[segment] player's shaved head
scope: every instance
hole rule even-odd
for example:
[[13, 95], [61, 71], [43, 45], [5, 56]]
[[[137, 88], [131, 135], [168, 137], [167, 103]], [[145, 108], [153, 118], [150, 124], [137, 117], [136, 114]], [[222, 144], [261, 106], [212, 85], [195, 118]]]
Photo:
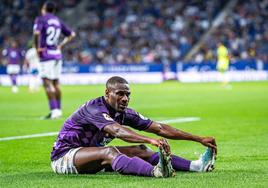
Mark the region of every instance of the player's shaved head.
[[114, 88], [116, 86], [114, 85], [121, 84], [128, 84], [128, 82], [123, 78], [118, 76], [114, 76], [114, 77], [109, 78], [107, 82], [106, 83], [106, 89]]
[[48, 1], [44, 3], [43, 8], [44, 8], [46, 12], [53, 13], [56, 11], [56, 4], [54, 2]]
[[105, 99], [108, 104], [114, 109], [118, 112], [122, 112], [127, 108], [130, 98], [130, 94], [131, 94], [129, 86], [127, 81], [123, 78], [118, 76], [113, 76], [115, 77], [112, 77], [106, 82]]

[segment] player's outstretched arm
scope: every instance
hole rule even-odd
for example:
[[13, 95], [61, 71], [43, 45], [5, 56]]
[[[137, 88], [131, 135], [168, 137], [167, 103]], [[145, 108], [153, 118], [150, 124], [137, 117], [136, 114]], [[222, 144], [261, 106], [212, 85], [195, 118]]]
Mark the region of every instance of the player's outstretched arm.
[[153, 133], [166, 138], [178, 140], [189, 140], [198, 142], [204, 145], [212, 148], [216, 150], [214, 151], [217, 151], [217, 147], [215, 138], [211, 137], [203, 137], [191, 134], [180, 130], [172, 127], [168, 125], [156, 122], [153, 122], [151, 126], [145, 131], [152, 133]]
[[163, 144], [163, 140], [159, 139], [155, 139], [140, 135], [128, 128], [121, 125], [117, 123], [113, 123], [115, 124], [108, 125], [104, 127], [104, 131], [108, 133], [114, 137], [117, 138], [121, 139], [127, 142], [136, 143], [146, 143], [151, 144], [158, 147], [162, 145]]

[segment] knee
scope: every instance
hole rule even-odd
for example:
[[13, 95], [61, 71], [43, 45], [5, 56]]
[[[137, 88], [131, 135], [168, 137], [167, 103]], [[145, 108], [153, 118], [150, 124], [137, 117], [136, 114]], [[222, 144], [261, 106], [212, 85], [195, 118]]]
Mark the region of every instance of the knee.
[[44, 83], [44, 87], [47, 92], [51, 93], [55, 92], [55, 89], [52, 84], [48, 83]]
[[105, 152], [105, 158], [107, 158], [107, 159], [112, 161], [114, 159], [120, 154], [119, 150], [115, 147], [109, 146], [110, 147], [106, 147]]
[[60, 87], [59, 84], [55, 84], [57, 85], [54, 85], [55, 90], [58, 92], [60, 91]]

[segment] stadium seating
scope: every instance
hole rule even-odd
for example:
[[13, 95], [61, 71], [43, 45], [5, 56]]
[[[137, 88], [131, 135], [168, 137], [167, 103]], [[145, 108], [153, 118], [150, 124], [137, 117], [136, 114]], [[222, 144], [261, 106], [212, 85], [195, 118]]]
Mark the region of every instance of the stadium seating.
[[[92, 1], [74, 0], [63, 1], [58, 6], [58, 13], [62, 19], [74, 28], [78, 36], [65, 50], [65, 62], [87, 64], [91, 63], [112, 64], [121, 63], [125, 64], [134, 63], [169, 63], [180, 60], [183, 60], [185, 56], [191, 49], [209, 29], [214, 19], [224, 8], [228, 1], [221, 0], [217, 1], [212, 0], [204, 1], [193, 0], [185, 1], [168, 0], [164, 1], [158, 0], [135, 1], [113, 0]], [[220, 40], [225, 42], [230, 51], [232, 56], [237, 59], [256, 58], [267, 61], [268, 41], [267, 7], [268, 5], [267, 0], [255, 1], [245, 1], [239, 0], [234, 8], [230, 11], [225, 19], [206, 40], [198, 51], [194, 55], [191, 59], [211, 60], [215, 59], [215, 44]], [[28, 42], [31, 38], [33, 21], [38, 14], [43, 1], [39, 0], [32, 1], [20, 0], [14, 1], [5, 1], [0, 3], [0, 48], [4, 48], [7, 44], [10, 38], [15, 38], [20, 44], [22, 48], [26, 48]]]
[[268, 16], [268, 0], [252, 1], [247, 1], [239, 0], [231, 11], [229, 12], [224, 20], [205, 41], [202, 46], [200, 50], [195, 55], [192, 59], [196, 59], [207, 60], [216, 59], [216, 55], [215, 51], [217, 42], [221, 41], [225, 43], [228, 48], [230, 53], [233, 60], [246, 59], [255, 59], [260, 60], [264, 62], [268, 62], [268, 26], [267, 22]]

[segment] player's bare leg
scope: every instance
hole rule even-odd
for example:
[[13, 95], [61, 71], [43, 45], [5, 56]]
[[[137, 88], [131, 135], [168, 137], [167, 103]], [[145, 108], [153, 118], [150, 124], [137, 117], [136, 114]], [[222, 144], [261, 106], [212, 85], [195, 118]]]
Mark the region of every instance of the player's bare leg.
[[115, 147], [86, 147], [79, 150], [74, 157], [74, 163], [78, 173], [95, 173], [100, 171], [106, 167], [111, 166], [113, 170], [118, 172], [122, 174], [127, 174], [143, 176], [158, 177], [163, 177], [162, 172], [158, 170], [159, 173], [157, 175], [155, 172], [156, 167], [153, 166], [149, 163], [138, 157], [129, 157], [122, 153]]
[[79, 149], [74, 158], [74, 163], [76, 168], [79, 173], [96, 173], [100, 171], [106, 167], [107, 165], [111, 165], [113, 160], [121, 153], [114, 148], [112, 147], [84, 147], [84, 148]]
[[49, 115], [44, 118], [47, 119], [53, 119], [58, 118], [57, 114], [54, 113], [55, 109], [57, 109], [57, 102], [55, 94], [55, 88], [53, 84], [52, 80], [45, 78], [43, 78], [43, 84], [47, 97], [49, 101], [49, 103], [50, 111], [51, 111]]
[[135, 156], [143, 159], [144, 160], [148, 161], [149, 159], [155, 152], [145, 145], [143, 144], [139, 145], [133, 146], [116, 146], [117, 149], [122, 153], [130, 157], [135, 157]]

